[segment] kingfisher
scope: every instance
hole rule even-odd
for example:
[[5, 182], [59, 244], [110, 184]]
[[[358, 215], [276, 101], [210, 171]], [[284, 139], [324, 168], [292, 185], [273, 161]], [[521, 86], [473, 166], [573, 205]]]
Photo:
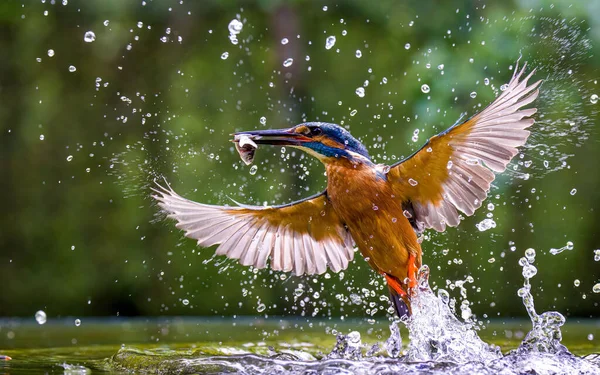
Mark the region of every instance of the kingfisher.
[[423, 262], [419, 234], [430, 228], [439, 232], [458, 225], [464, 215], [471, 216], [486, 198], [496, 173], [503, 172], [520, 147], [526, 143], [537, 108], [524, 108], [538, 97], [541, 80], [528, 85], [535, 69], [523, 78], [526, 63], [519, 72], [517, 66], [509, 83], [490, 105], [470, 118], [432, 137], [417, 152], [392, 165], [377, 164], [372, 159], [366, 147], [341, 126], [322, 122], [307, 122], [287, 129], [242, 131], [234, 134], [234, 141], [239, 142], [242, 138], [254, 145], [270, 145], [298, 148], [324, 163], [328, 184], [323, 192], [289, 204], [269, 206], [221, 206], [198, 203], [178, 195], [168, 183], [164, 186], [158, 185], [153, 196], [167, 216], [175, 220], [177, 227], [203, 247], [218, 245], [215, 254], [238, 260], [242, 265], [262, 269], [268, 267], [274, 270], [301, 275], [323, 274], [328, 268], [337, 273], [347, 268], [353, 260], [356, 246], [373, 270], [384, 277], [389, 288], [391, 304], [400, 317], [410, 314], [410, 300], [416, 291], [417, 273]]

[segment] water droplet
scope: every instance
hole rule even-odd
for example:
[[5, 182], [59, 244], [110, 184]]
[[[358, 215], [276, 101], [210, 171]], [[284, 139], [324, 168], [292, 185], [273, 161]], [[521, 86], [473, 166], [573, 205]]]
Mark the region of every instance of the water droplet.
[[39, 139], [43, 141], [45, 138], [45, 137], [42, 133], [39, 137]]
[[426, 153], [427, 152], [429, 153], [433, 151], [431, 147], [429, 147], [426, 149]]
[[575, 279], [574, 281], [574, 285], [575, 287], [579, 287], [580, 285], [580, 281], [579, 279]]
[[428, 93], [430, 92], [430, 88], [427, 84], [423, 84], [421, 87], [421, 91], [424, 93]]
[[492, 203], [488, 203], [487, 208], [489, 211], [493, 211], [495, 209], [495, 205]]
[[453, 163], [452, 161], [448, 161], [447, 165], [447, 169], [451, 169], [453, 167]]
[[53, 49], [49, 49], [47, 52], [47, 54], [49, 57], [53, 57], [55, 55], [55, 51]]
[[532, 263], [535, 259], [536, 253], [534, 249], [532, 248], [527, 248], [529, 249], [525, 250], [525, 256], [530, 263]]
[[439, 64], [437, 68], [440, 70], [443, 70], [444, 68], [444, 64]]
[[489, 78], [484, 78], [484, 83], [486, 86], [490, 84], [490, 82]]
[[266, 125], [267, 120], [265, 116], [262, 116], [259, 120], [262, 125]]
[[188, 299], [183, 299], [182, 301], [183, 305], [188, 306], [190, 302], [189, 301]]
[[328, 50], [332, 48], [335, 45], [336, 41], [336, 37], [334, 36], [328, 36], [326, 39], [326, 40], [325, 48]]
[[230, 34], [235, 35], [239, 34], [242, 30], [243, 29], [243, 25], [242, 22], [237, 19], [233, 19], [228, 25], [228, 29], [230, 33]]
[[356, 95], [362, 98], [363, 97], [365, 96], [365, 91], [364, 87], [358, 87], [355, 91]]
[[477, 94], [474, 90], [473, 92], [470, 93], [470, 97], [472, 98], [476, 98]]
[[411, 178], [410, 177], [408, 181], [411, 186], [415, 186], [418, 185], [418, 182], [415, 180]]
[[71, 66], [70, 65], [68, 69], [69, 71], [70, 72], [74, 72], [76, 71], [76, 67], [72, 65]]
[[256, 174], [258, 169], [257, 165], [254, 165], [250, 168], [249, 172], [251, 175], [255, 175]]
[[504, 84], [500, 86], [500, 90], [503, 91], [504, 91], [508, 88], [508, 84]]
[[476, 228], [480, 231], [482, 231], [482, 232], [496, 227], [496, 223], [493, 219], [489, 218], [487, 218], [480, 222], [481, 223], [476, 224]]
[[592, 94], [590, 97], [590, 101], [592, 104], [596, 104], [598, 102], [599, 96], [596, 94]]
[[38, 324], [42, 325], [46, 323], [47, 319], [47, 316], [45, 312], [41, 310], [40, 310], [35, 313], [35, 318]]
[[284, 45], [288, 44], [289, 40], [287, 38], [283, 38], [281, 41], [281, 44]]
[[360, 50], [356, 50], [355, 56], [358, 58], [361, 58], [362, 56], [362, 52]]
[[411, 213], [407, 210], [404, 210], [403, 212], [403, 216], [404, 216], [408, 219], [412, 218], [413, 217]]
[[593, 293], [600, 293], [600, 283], [596, 283], [593, 287], [592, 289]]
[[87, 31], [84, 35], [84, 41], [88, 43], [95, 41], [96, 37], [95, 33], [92, 31]]
[[76, 327], [79, 327], [81, 324], [81, 320], [79, 319], [75, 319], [74, 323]]
[[327, 6], [323, 6], [322, 10], [325, 11], [329, 10], [328, 9], [328, 7]]
[[221, 58], [222, 60], [226, 60], [228, 58], [229, 54], [228, 52], [224, 52], [223, 54], [222, 52]]
[[105, 20], [103, 23], [104, 26], [109, 26], [110, 21], [109, 20]]
[[[594, 335], [590, 333], [590, 334], [587, 335], [587, 339], [590, 341], [592, 341], [594, 339]], [[596, 285], [600, 285], [600, 284], [596, 284]]]
[[351, 302], [356, 305], [358, 305], [362, 304], [362, 298], [357, 294], [353, 293], [349, 295]]
[[266, 305], [262, 303], [260, 303], [257, 307], [256, 311], [260, 313], [264, 311], [265, 311], [266, 307]]
[[410, 43], [406, 43], [404, 47], [406, 50], [410, 49], [411, 46]]
[[69, 162], [73, 160], [73, 156], [72, 155], [68, 155], [70, 156], [67, 156], [66, 160]]
[[293, 63], [293, 58], [288, 58], [283, 62], [283, 66], [286, 67], [288, 67], [292, 65]]
[[571, 194], [572, 196], [576, 194], [577, 193], [577, 189], [573, 188], [570, 192], [570, 196]]
[[350, 116], [355, 116], [357, 114], [357, 110], [355, 109], [350, 112]]
[[598, 262], [599, 260], [600, 262], [600, 249], [596, 249], [598, 250], [594, 250], [594, 261]]

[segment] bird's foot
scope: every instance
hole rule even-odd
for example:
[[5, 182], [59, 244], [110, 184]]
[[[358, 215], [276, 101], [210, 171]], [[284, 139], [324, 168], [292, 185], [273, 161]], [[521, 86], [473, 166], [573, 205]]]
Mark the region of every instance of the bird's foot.
[[400, 282], [395, 278], [385, 273], [382, 275], [384, 275], [388, 284], [401, 298], [405, 298], [407, 297], [407, 293], [404, 289]]
[[416, 258], [413, 254], [409, 254], [408, 263], [408, 287], [409, 291], [413, 290], [417, 285], [417, 275], [418, 269], [416, 265]]

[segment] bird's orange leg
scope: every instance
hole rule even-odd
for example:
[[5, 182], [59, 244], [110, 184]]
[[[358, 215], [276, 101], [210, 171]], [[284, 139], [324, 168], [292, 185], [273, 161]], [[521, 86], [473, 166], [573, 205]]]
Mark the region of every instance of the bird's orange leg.
[[415, 263], [416, 262], [416, 258], [414, 254], [409, 253], [408, 262], [408, 276], [409, 280], [408, 285], [409, 289], [411, 289], [417, 286], [417, 281], [416, 277], [418, 270], [418, 269]]
[[382, 275], [384, 275], [388, 284], [401, 298], [405, 298], [407, 295], [406, 291], [404, 289], [398, 281], [394, 278], [385, 273]]

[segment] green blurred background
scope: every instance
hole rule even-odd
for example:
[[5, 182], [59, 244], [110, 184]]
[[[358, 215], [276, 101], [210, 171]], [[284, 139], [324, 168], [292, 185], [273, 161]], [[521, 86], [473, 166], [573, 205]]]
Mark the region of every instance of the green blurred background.
[[[506, 173], [498, 177], [488, 200], [474, 216], [444, 234], [429, 234], [423, 243], [424, 261], [432, 269], [431, 282], [462, 300], [455, 280], [474, 279], [464, 284], [474, 312], [483, 317], [509, 317], [526, 315], [516, 291], [523, 283], [518, 260], [529, 246], [537, 250], [538, 275], [532, 280], [538, 310], [556, 309], [568, 315], [599, 318], [600, 295], [592, 292], [593, 285], [600, 282], [600, 262], [594, 261], [594, 249], [600, 249], [598, 109], [590, 95], [599, 93], [600, 2], [594, 1], [356, 1], [171, 1], [75, 0], [9, 1], [0, 2], [0, 207], [0, 316], [32, 316], [40, 308], [50, 316], [225, 315], [385, 316], [379, 296], [386, 294], [382, 281], [359, 256], [345, 273], [302, 278], [267, 271], [253, 272], [221, 258], [212, 258], [212, 249], [200, 249], [157, 215], [157, 206], [149, 199], [151, 179], [164, 175], [179, 193], [195, 200], [216, 204], [231, 203], [229, 197], [248, 204], [283, 203], [321, 191], [326, 183], [319, 163], [295, 152], [261, 148], [257, 154], [258, 173], [252, 175], [233, 150], [229, 134], [237, 130], [289, 126], [306, 120], [342, 123], [368, 146], [376, 162], [391, 162], [416, 150], [427, 138], [453, 124], [465, 111], [469, 116], [491, 101], [512, 75], [511, 67], [519, 56], [539, 69], [536, 77], [545, 79], [534, 136]], [[236, 45], [229, 40], [228, 23], [236, 18], [244, 22]], [[497, 226], [482, 232], [475, 226], [490, 217]], [[571, 240], [574, 248], [552, 256], [548, 250], [565, 246]], [[325, 45], [328, 36], [336, 36], [335, 45], [328, 50]], [[83, 41], [87, 30], [95, 33], [94, 42]], [[364, 98], [354, 92], [364, 86]]]

